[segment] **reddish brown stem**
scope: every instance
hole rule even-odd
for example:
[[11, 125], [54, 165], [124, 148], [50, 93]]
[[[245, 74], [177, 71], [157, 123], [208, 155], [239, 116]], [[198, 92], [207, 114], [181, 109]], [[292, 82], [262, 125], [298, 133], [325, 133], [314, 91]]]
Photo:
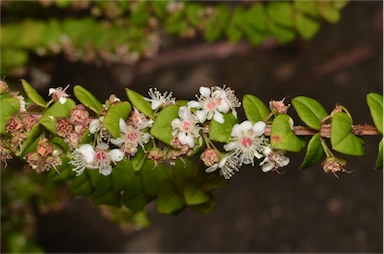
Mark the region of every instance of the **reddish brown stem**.
[[[329, 138], [330, 136], [331, 130], [331, 126], [328, 124], [325, 125], [322, 125], [321, 129], [319, 131], [312, 129], [308, 127], [300, 126], [295, 126], [293, 130], [294, 134], [298, 136], [312, 136], [320, 132], [320, 136], [323, 137]], [[352, 133], [356, 135], [362, 136], [381, 135], [381, 134], [374, 125], [353, 125], [352, 128]], [[267, 125], [265, 130], [264, 135], [269, 136], [270, 136], [271, 129], [271, 125]]]

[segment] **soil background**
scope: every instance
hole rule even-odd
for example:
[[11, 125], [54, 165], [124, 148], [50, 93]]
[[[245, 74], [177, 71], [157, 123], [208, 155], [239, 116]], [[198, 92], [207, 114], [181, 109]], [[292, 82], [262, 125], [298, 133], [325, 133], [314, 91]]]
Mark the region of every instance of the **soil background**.
[[[365, 137], [365, 155], [360, 158], [349, 157], [348, 169], [354, 172], [350, 174], [339, 174], [340, 180], [330, 174], [325, 174], [320, 166], [302, 170], [298, 169], [304, 156], [305, 150], [298, 154], [287, 154], [291, 159], [289, 166], [283, 169], [285, 174], [263, 173], [259, 167], [243, 167], [231, 180], [228, 186], [215, 192], [217, 203], [215, 211], [209, 215], [203, 215], [187, 209], [177, 216], [157, 214], [154, 203], [149, 204], [146, 209], [151, 222], [151, 228], [127, 232], [100, 216], [97, 210], [85, 199], [72, 199], [64, 210], [38, 216], [38, 242], [50, 253], [85, 252], [240, 252], [383, 252], [383, 170], [373, 170], [380, 137]], [[232, 87], [240, 99], [246, 94], [254, 94], [266, 103], [271, 99], [281, 99], [287, 95], [287, 101], [299, 95], [304, 95], [320, 101], [330, 113], [337, 102], [348, 108], [353, 117], [354, 123], [372, 124], [365, 96], [371, 92], [383, 93], [383, 1], [353, 1], [343, 10], [341, 20], [336, 24], [323, 23], [319, 33], [310, 41], [299, 40], [285, 46], [265, 45], [258, 47], [251, 47], [245, 43], [238, 44], [236, 53], [188, 59], [189, 49], [207, 46], [201, 40], [167, 39], [158, 58], [165, 58], [182, 49], [186, 56], [181, 60], [163, 64], [156, 58], [144, 61], [133, 67], [125, 65], [100, 66], [66, 62], [63, 58], [51, 63], [51, 86], [61, 86], [82, 84], [104, 102], [112, 92], [125, 99], [124, 87], [129, 87], [145, 95], [150, 87], [171, 91], [179, 99], [193, 99], [200, 86], [226, 85]], [[244, 119], [242, 111], [239, 118]], [[149, 65], [156, 67], [148, 70]], [[294, 115], [293, 107], [289, 112]]]

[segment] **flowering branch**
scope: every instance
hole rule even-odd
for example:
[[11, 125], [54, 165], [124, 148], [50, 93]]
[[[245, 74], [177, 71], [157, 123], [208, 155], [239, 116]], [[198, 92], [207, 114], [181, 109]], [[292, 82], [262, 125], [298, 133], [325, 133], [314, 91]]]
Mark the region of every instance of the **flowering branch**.
[[[282, 173], [281, 169], [291, 162], [286, 152], [298, 152], [307, 146], [305, 158], [300, 167], [305, 168], [321, 163], [323, 170], [338, 177], [337, 173], [351, 173], [346, 167], [346, 160], [335, 153], [356, 156], [364, 154], [362, 139], [357, 136], [382, 135], [383, 128], [382, 95], [371, 93], [367, 95], [367, 102], [375, 125], [353, 125], [351, 114], [343, 105], [336, 105], [329, 115], [321, 104], [314, 99], [302, 96], [294, 97], [291, 102], [300, 119], [307, 126], [294, 126], [294, 121], [288, 114], [290, 106], [285, 104], [285, 99], [278, 101], [271, 100], [267, 106], [255, 96], [246, 94], [241, 102], [230, 87], [201, 87], [195, 101], [176, 100], [171, 93], [150, 89], [147, 98], [127, 88], [128, 101], [124, 101], [112, 94], [102, 105], [91, 93], [81, 86], [75, 86], [73, 92], [80, 104], [76, 103], [67, 92], [67, 88], [49, 88], [50, 99], [47, 103], [28, 82], [21, 80], [27, 99], [17, 91], [11, 91], [5, 82], [0, 82], [0, 106], [2, 110], [0, 126], [1, 139], [0, 148], [0, 160], [5, 163], [14, 157], [23, 158], [30, 167], [39, 173], [49, 171], [48, 177], [53, 180], [71, 180], [71, 192], [75, 195], [89, 195], [96, 204], [123, 205], [134, 211], [141, 211], [150, 200], [156, 199], [158, 212], [175, 213], [187, 207], [206, 213], [211, 211], [216, 206], [212, 191], [225, 185], [229, 179], [239, 172], [242, 165], [259, 165], [263, 172]], [[237, 111], [242, 105], [247, 119], [239, 122]], [[382, 145], [381, 141], [376, 168], [382, 168]], [[203, 161], [198, 167], [187, 158], [197, 156]], [[311, 136], [308, 142], [304, 136]]]

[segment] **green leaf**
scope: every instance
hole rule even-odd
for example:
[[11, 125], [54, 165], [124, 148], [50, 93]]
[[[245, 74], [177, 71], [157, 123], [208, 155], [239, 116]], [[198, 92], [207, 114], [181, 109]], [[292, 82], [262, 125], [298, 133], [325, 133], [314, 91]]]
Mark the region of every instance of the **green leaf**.
[[277, 24], [282, 25], [288, 27], [292, 27], [293, 25], [293, 9], [291, 4], [287, 2], [281, 2], [275, 1], [277, 2], [270, 2], [268, 6], [267, 7], [267, 12], [268, 16], [274, 20]]
[[260, 3], [254, 3], [251, 8], [248, 9], [247, 14], [247, 21], [255, 28], [262, 31], [266, 30], [267, 16], [264, 5]]
[[81, 86], [80, 85], [76, 85], [73, 90], [76, 97], [83, 105], [89, 108], [93, 111], [98, 115], [103, 107], [101, 103], [97, 100], [98, 99], [87, 90]]
[[61, 104], [60, 102], [56, 102], [47, 109], [39, 121], [40, 125], [41, 124], [52, 133], [56, 135], [56, 119], [59, 117], [69, 117], [70, 113], [71, 110], [76, 106], [75, 102], [71, 99], [67, 98], [65, 103]]
[[175, 186], [174, 185], [171, 181], [166, 180], [165, 179], [160, 186], [156, 206], [159, 213], [171, 214], [176, 213], [182, 210], [184, 207], [183, 199], [177, 191]]
[[[316, 3], [318, 2], [314, 1], [309, 1], [295, 0], [293, 5], [295, 10], [300, 12], [304, 14], [307, 14], [315, 18], [319, 16]], [[297, 11], [296, 13], [298, 13]]]
[[275, 37], [279, 44], [285, 44], [294, 40], [296, 36], [295, 32], [293, 29], [287, 28], [280, 26], [273, 22], [269, 22], [271, 23], [268, 23], [268, 29], [271, 34]]
[[209, 136], [209, 138], [213, 141], [221, 142], [225, 143], [229, 141], [233, 126], [237, 123], [237, 118], [230, 112], [228, 113], [224, 114], [224, 123], [222, 124], [212, 119], [210, 127]]
[[35, 125], [28, 133], [27, 138], [23, 141], [20, 153], [20, 155], [26, 155], [25, 151], [30, 147], [32, 143], [34, 143], [36, 139], [40, 140], [39, 136], [41, 135], [42, 129], [41, 125]]
[[202, 204], [208, 201], [209, 201], [209, 196], [202, 190], [200, 186], [191, 179], [188, 179], [184, 184], [184, 196], [185, 200], [188, 205], [195, 205]]
[[185, 180], [190, 177], [191, 177], [194, 172], [195, 172], [196, 165], [189, 159], [185, 158], [183, 162], [180, 158], [175, 161], [175, 166], [171, 169], [172, 171], [173, 176], [172, 178], [174, 183], [176, 187], [180, 192], [180, 193], [183, 192], [183, 188]]
[[123, 200], [123, 204], [130, 209], [135, 212], [141, 211], [150, 200], [150, 198], [146, 193], [140, 177], [136, 172], [131, 179], [126, 185], [124, 189]]
[[364, 154], [363, 143], [362, 139], [352, 134], [352, 121], [349, 116], [345, 113], [339, 112], [334, 115], [332, 119], [331, 128], [331, 137], [330, 137], [332, 148], [336, 151], [346, 154], [356, 156], [360, 156]]
[[46, 103], [42, 96], [39, 94], [38, 93], [28, 82], [23, 79], [21, 81], [25, 92], [28, 98], [32, 101], [39, 106], [46, 108]]
[[123, 159], [123, 160], [117, 163], [114, 167], [111, 174], [113, 185], [113, 187], [115, 191], [119, 191], [123, 190], [130, 181], [136, 172], [133, 169], [131, 161], [127, 160], [128, 159]]
[[[144, 165], [144, 164], [147, 160], [147, 153], [140, 147], [138, 147], [138, 149], [137, 153], [133, 156], [131, 160], [133, 168], [135, 171], [139, 171]], [[147, 151], [151, 149], [152, 145], [151, 141], [150, 143], [147, 144], [145, 148], [146, 150]]]
[[147, 194], [151, 197], [156, 197], [162, 180], [164, 180], [167, 178], [169, 169], [164, 166], [161, 164], [157, 165], [157, 167], [154, 167], [154, 163], [151, 161], [147, 161], [147, 162], [140, 172], [141, 177], [144, 188]]
[[316, 130], [320, 130], [321, 126], [321, 121], [327, 116], [327, 112], [321, 104], [315, 100], [314, 99], [303, 96], [298, 96], [292, 100], [292, 103], [300, 118], [305, 124], [311, 128]]
[[207, 193], [207, 195], [209, 198], [210, 199], [206, 202], [198, 205], [190, 205], [189, 207], [193, 210], [204, 214], [208, 214], [212, 213], [216, 206], [216, 200], [212, 194], [211, 193]]
[[294, 152], [298, 152], [305, 146], [305, 142], [301, 139], [296, 136], [292, 131], [291, 126], [289, 122], [291, 118], [287, 115], [278, 115], [273, 121], [272, 125], [270, 141], [273, 148], [276, 149], [289, 151]]
[[373, 119], [375, 126], [380, 132], [381, 133], [383, 133], [383, 96], [379, 94], [375, 93], [371, 93], [367, 95], [367, 103], [369, 107], [371, 115]]
[[153, 119], [154, 119], [154, 116], [153, 111], [149, 102], [146, 101], [143, 96], [136, 92], [127, 88], [126, 87], [126, 92], [129, 99], [134, 107], [136, 108], [142, 113]]
[[120, 131], [119, 123], [120, 119], [126, 120], [130, 114], [132, 110], [131, 104], [128, 102], [123, 101], [115, 104], [110, 107], [104, 119], [104, 124], [105, 128], [109, 131], [114, 138], [116, 138], [120, 137], [121, 132]]
[[319, 133], [317, 133], [311, 138], [309, 142], [304, 160], [300, 167], [302, 169], [310, 167], [316, 164], [322, 160], [324, 158], [325, 154], [321, 145], [321, 143], [320, 138], [321, 138]]
[[151, 134], [156, 138], [168, 145], [170, 144], [173, 138], [172, 133], [172, 129], [171, 122], [175, 119], [179, 117], [178, 114], [179, 105], [173, 105], [163, 109], [156, 118], [151, 129]]
[[86, 170], [80, 175], [75, 177], [70, 186], [70, 190], [73, 195], [90, 195], [94, 190], [89, 178], [88, 171]]
[[242, 102], [243, 106], [247, 119], [253, 123], [253, 124], [259, 121], [262, 121], [266, 119], [270, 113], [270, 111], [266, 105], [259, 99], [252, 95], [248, 94], [243, 97], [243, 101]]
[[114, 191], [113, 185], [112, 178], [111, 176], [106, 176], [99, 174], [98, 173], [98, 177], [97, 186], [95, 186], [95, 191], [93, 192], [91, 197], [93, 202], [98, 205], [103, 204], [114, 206], [118, 207], [121, 206], [120, 196], [119, 192]]
[[48, 179], [51, 181], [65, 181], [69, 179], [73, 178], [77, 175], [76, 174], [73, 170], [72, 172], [71, 166], [68, 164], [69, 160], [68, 157], [61, 156], [62, 164], [62, 165], [56, 167], [60, 174], [55, 170], [53, 169], [50, 170], [48, 174]]
[[305, 15], [300, 13], [296, 13], [294, 17], [294, 24], [297, 30], [301, 36], [302, 37], [307, 40], [311, 39], [317, 32], [319, 30], [320, 26], [319, 22], [306, 16]]
[[6, 134], [6, 127], [7, 123], [12, 116], [16, 114], [19, 110], [20, 105], [18, 99], [14, 98], [5, 98], [0, 101], [0, 107], [1, 111], [0, 118], [0, 133], [2, 134]]
[[378, 152], [378, 156], [375, 164], [375, 169], [383, 169], [383, 139], [382, 139], [379, 144]]
[[335, 23], [339, 21], [340, 17], [340, 13], [338, 9], [329, 1], [318, 1], [317, 4], [317, 8], [321, 16], [326, 20], [331, 23]]

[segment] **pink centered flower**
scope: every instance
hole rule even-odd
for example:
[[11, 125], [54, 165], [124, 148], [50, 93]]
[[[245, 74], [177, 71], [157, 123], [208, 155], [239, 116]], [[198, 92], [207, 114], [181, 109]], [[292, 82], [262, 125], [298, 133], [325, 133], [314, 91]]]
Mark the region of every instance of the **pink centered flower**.
[[179, 118], [174, 119], [171, 123], [172, 129], [172, 135], [174, 136], [176, 135], [181, 144], [186, 145], [187, 143], [189, 147], [192, 148], [196, 145], [194, 139], [199, 137], [199, 128], [196, 124], [198, 123], [196, 116], [192, 114], [189, 108], [183, 106], [179, 108], [178, 115], [179, 113]]
[[266, 140], [263, 135], [265, 128], [266, 124], [262, 121], [258, 122], [253, 125], [250, 121], [245, 121], [240, 124], [235, 124], [232, 129], [231, 136], [232, 142], [224, 146], [225, 151], [232, 151], [239, 156], [241, 164], [254, 164], [254, 157], [258, 158], [258, 159], [262, 157], [263, 148], [266, 144]]
[[201, 86], [199, 90], [201, 95], [197, 97], [199, 101], [192, 101], [188, 102], [188, 108], [197, 108], [196, 115], [199, 121], [202, 123], [213, 118], [216, 121], [220, 123], [224, 123], [224, 118], [222, 113], [228, 113], [232, 108], [232, 112], [236, 118], [237, 114], [235, 108], [240, 106], [238, 99], [234, 96], [234, 92], [229, 88], [225, 89], [216, 86], [211, 88]]

